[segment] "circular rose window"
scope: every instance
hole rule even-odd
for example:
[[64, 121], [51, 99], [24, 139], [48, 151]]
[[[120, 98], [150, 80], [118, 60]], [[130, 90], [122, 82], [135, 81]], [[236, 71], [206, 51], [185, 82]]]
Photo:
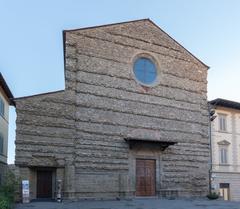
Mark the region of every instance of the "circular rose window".
[[134, 73], [134, 74], [136, 78], [141, 84], [149, 86], [150, 85], [154, 84], [157, 78], [157, 69], [155, 65], [151, 59], [143, 57], [140, 57], [135, 61], [133, 69]]

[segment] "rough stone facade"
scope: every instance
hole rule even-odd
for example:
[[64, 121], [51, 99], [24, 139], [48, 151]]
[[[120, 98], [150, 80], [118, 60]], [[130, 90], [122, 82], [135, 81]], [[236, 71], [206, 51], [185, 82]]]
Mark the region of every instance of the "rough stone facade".
[[[22, 178], [30, 179], [31, 198], [36, 198], [36, 171], [40, 168], [51, 168], [53, 172], [53, 188], [55, 188], [55, 179], [61, 179], [63, 186], [63, 197], [68, 198], [130, 198], [135, 196], [136, 188], [136, 159], [154, 159], [156, 163], [156, 196], [198, 196], [205, 195], [208, 190], [208, 172], [209, 150], [208, 134], [207, 89], [207, 67], [152, 22], [147, 19], [143, 20], [76, 30], [64, 31], [65, 73], [66, 90], [46, 94], [16, 99], [17, 120], [16, 143], [16, 164], [19, 168]], [[153, 57], [158, 67], [159, 73], [159, 84], [153, 87], [143, 87], [136, 82], [133, 73], [133, 61], [139, 54]], [[125, 138], [171, 142], [178, 142], [164, 150], [150, 144], [146, 146], [139, 143], [130, 150]]]

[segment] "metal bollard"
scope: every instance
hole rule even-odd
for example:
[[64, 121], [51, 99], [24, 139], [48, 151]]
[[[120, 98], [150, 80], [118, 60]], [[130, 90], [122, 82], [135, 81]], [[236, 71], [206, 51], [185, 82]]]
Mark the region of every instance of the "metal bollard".
[[62, 202], [62, 194], [61, 196], [62, 190], [62, 181], [61, 180], [57, 180], [57, 202]]

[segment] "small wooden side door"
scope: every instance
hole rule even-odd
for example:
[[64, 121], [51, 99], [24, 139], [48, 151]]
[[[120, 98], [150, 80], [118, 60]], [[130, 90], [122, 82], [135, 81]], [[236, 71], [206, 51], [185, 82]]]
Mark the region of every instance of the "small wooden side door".
[[156, 161], [151, 159], [136, 159], [136, 196], [155, 196], [156, 193], [155, 188], [156, 184], [155, 186], [156, 179], [155, 177], [156, 169]]
[[37, 171], [37, 198], [52, 198], [52, 171]]

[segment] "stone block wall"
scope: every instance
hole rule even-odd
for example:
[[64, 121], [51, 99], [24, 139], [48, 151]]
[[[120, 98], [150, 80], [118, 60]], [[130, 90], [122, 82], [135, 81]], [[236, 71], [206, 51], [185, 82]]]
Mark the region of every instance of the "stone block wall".
[[[127, 137], [178, 142], [173, 146], [168, 148], [164, 152], [160, 151], [153, 155], [158, 156], [161, 166], [157, 191], [159, 195], [177, 192], [179, 196], [197, 196], [206, 194], [208, 186], [208, 171], [209, 149], [208, 134], [207, 89], [207, 67], [166, 34], [149, 20], [142, 20], [133, 22], [64, 32], [65, 48], [65, 77], [66, 87], [65, 91], [21, 99], [17, 100], [17, 128], [16, 151], [16, 164], [23, 166], [50, 166], [63, 167], [65, 171], [65, 191], [73, 198], [110, 198], [123, 196], [128, 197], [135, 195], [135, 187], [133, 179], [134, 171], [131, 170], [131, 160], [135, 159], [135, 151], [129, 149], [128, 145], [123, 139]], [[135, 79], [133, 73], [133, 61], [137, 56], [146, 54], [156, 60], [159, 71], [160, 83], [150, 88], [141, 86]], [[150, 150], [147, 155], [152, 155]]]

